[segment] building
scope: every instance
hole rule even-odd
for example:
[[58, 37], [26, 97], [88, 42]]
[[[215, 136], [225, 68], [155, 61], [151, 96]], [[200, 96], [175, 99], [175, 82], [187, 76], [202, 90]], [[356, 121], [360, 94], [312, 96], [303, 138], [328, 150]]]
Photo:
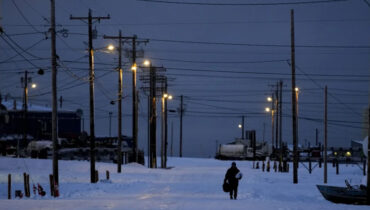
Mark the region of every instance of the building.
[[[28, 104], [28, 109], [26, 113], [20, 105], [20, 103], [15, 100], [9, 101], [2, 101], [0, 98], [0, 138], [2, 149], [11, 145], [17, 144], [18, 140], [20, 142], [20, 146], [23, 147], [27, 145], [30, 140], [51, 140], [52, 120], [52, 112], [51, 108], [47, 107]], [[60, 109], [58, 112], [58, 138], [64, 138], [71, 139], [80, 137], [81, 131], [81, 111], [72, 111]]]

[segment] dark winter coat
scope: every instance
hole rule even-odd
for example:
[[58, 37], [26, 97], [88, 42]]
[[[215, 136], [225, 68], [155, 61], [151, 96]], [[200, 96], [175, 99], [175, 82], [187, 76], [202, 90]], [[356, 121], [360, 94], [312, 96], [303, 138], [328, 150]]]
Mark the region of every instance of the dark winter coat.
[[233, 187], [237, 187], [238, 185], [239, 179], [235, 178], [236, 174], [239, 173], [239, 169], [235, 166], [231, 166], [233, 167], [230, 167], [227, 171], [225, 175], [225, 177], [224, 181], [228, 181], [229, 184]]

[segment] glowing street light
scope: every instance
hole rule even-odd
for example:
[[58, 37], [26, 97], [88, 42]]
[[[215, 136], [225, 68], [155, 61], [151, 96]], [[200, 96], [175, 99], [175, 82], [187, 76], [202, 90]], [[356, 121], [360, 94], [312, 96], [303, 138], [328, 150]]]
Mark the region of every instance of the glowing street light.
[[113, 44], [109, 44], [107, 47], [108, 50], [111, 51], [115, 50], [115, 46]]
[[137, 66], [135, 62], [131, 67], [132, 72], [133, 71], [136, 71], [137, 70]]
[[37, 84], [36, 83], [32, 83], [31, 85], [31, 89], [32, 87], [33, 89], [37, 87]]
[[240, 124], [237, 126], [240, 128], [242, 128], [242, 125]]
[[143, 62], [144, 66], [148, 66], [146, 67], [150, 66], [151, 62], [148, 60], [146, 60]]
[[272, 97], [267, 97], [267, 101], [270, 102], [272, 102], [273, 98], [272, 100]]
[[272, 110], [268, 107], [266, 107], [265, 110], [266, 112], [270, 112]]

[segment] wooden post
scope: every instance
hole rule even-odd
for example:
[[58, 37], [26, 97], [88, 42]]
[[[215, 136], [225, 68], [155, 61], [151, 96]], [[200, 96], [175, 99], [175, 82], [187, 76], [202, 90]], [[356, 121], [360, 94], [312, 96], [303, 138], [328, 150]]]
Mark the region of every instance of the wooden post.
[[262, 170], [264, 173], [265, 169], [265, 162], [263, 160], [262, 165]]
[[336, 173], [338, 176], [339, 172], [339, 161], [338, 160], [334, 161], [336, 162]]
[[8, 174], [8, 199], [11, 199], [11, 174]]
[[51, 173], [49, 176], [50, 186], [50, 190], [51, 196], [54, 196], [54, 181], [53, 176]]
[[25, 173], [23, 173], [24, 183], [24, 191], [26, 197], [27, 195], [27, 174]]
[[109, 180], [110, 179], [110, 175], [108, 169], [106, 172], [106, 179]]
[[312, 167], [311, 158], [309, 158], [309, 172], [311, 175], [312, 171]]
[[27, 174], [26, 177], [26, 183], [27, 181], [26, 185], [27, 189], [26, 193], [26, 197], [30, 197], [30, 189], [29, 178], [29, 174]]

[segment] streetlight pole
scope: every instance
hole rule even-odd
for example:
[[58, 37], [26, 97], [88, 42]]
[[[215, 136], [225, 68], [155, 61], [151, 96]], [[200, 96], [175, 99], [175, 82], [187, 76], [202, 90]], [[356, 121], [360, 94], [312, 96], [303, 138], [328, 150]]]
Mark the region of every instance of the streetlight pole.
[[[118, 37], [114, 36], [106, 36], [104, 35], [103, 39], [118, 39], [118, 74], [119, 72], [118, 79], [118, 133], [117, 138], [118, 142], [117, 155], [117, 172], [121, 174], [122, 156], [122, 102], [123, 88], [123, 84], [122, 80], [123, 80], [122, 59], [122, 34], [120, 29], [119, 32]], [[113, 46], [112, 49], [114, 48]]]
[[298, 183], [298, 150], [297, 146], [298, 146], [297, 134], [297, 130], [296, 119], [297, 121], [296, 114], [296, 102], [295, 91], [294, 89], [296, 85], [295, 84], [295, 50], [294, 29], [294, 10], [291, 10], [290, 14], [291, 16], [291, 64], [292, 86], [291, 90], [292, 94], [292, 111], [293, 137], [293, 183], [296, 184]]
[[138, 94], [136, 90], [137, 83], [136, 78], [137, 71], [136, 58], [136, 41], [137, 37], [135, 34], [132, 38], [132, 68], [131, 68], [133, 73], [132, 76], [132, 92], [133, 102], [132, 106], [133, 110], [132, 115], [133, 113], [132, 120], [133, 128], [132, 132], [134, 144], [134, 162], [138, 162], [138, 114], [138, 109], [137, 96]]
[[92, 21], [95, 20], [110, 19], [109, 15], [105, 17], [94, 17], [93, 18], [91, 9], [89, 9], [88, 13], [88, 17], [75, 17], [71, 16], [70, 19], [73, 20], [88, 20], [88, 38], [89, 60], [89, 91], [90, 125], [90, 181], [91, 183], [95, 183], [97, 182], [95, 174], [95, 119], [95, 114], [94, 110], [95, 108], [94, 101], [94, 97], [95, 93], [94, 86], [95, 75], [94, 70], [94, 53], [92, 35], [93, 37], [92, 30]]
[[54, 186], [53, 188], [54, 190], [53, 194], [56, 198], [58, 194], [56, 187], [57, 189], [59, 184], [58, 161], [58, 152], [57, 148], [58, 140], [57, 141], [58, 136], [57, 121], [58, 123], [57, 108], [57, 72], [56, 65], [57, 67], [56, 54], [56, 41], [55, 18], [55, 0], [51, 0], [51, 26], [50, 30], [51, 34], [51, 53], [52, 59], [51, 57], [52, 71], [52, 131], [53, 153], [53, 180]]

